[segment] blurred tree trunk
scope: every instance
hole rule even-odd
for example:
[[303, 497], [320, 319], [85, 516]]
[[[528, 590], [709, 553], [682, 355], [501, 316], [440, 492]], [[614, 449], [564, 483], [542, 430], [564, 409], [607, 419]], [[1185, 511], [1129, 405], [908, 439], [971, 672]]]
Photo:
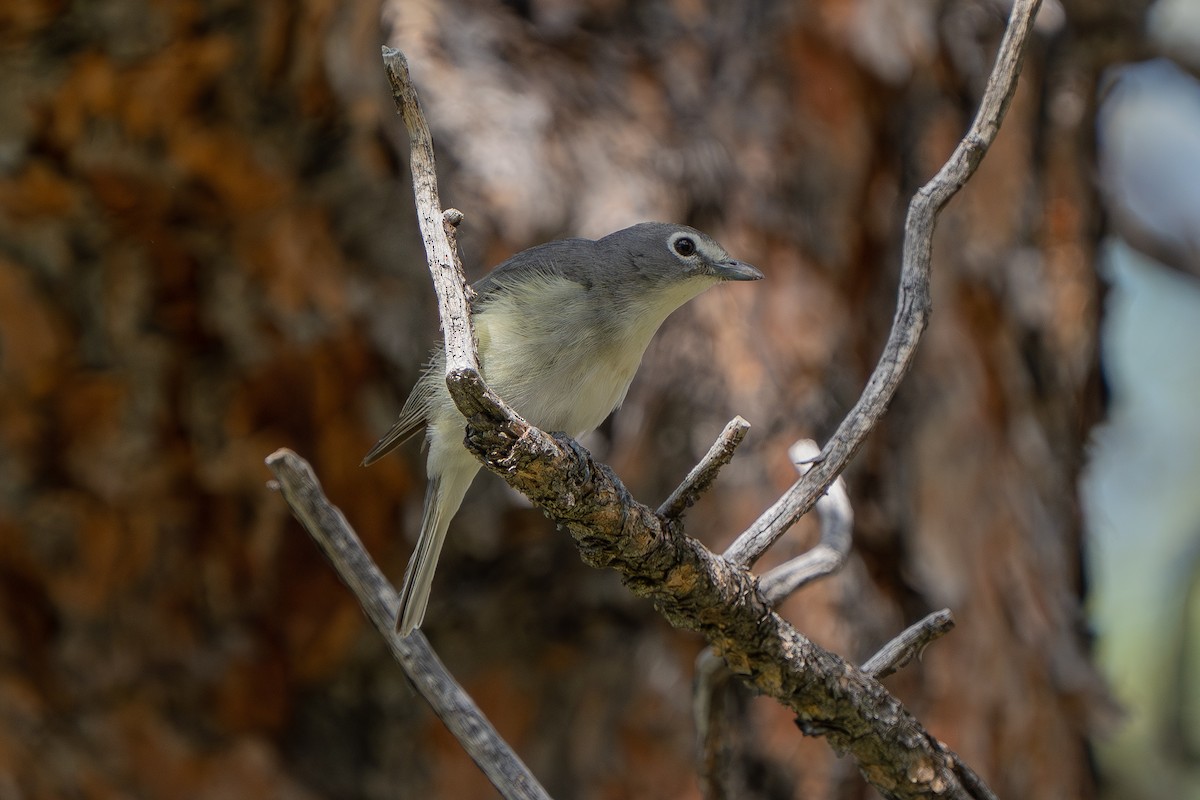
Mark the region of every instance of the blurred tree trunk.
[[[366, 471], [357, 461], [398, 410], [437, 331], [403, 167], [407, 149], [382, 79], [381, 40], [407, 51], [440, 148], [444, 201], [467, 212], [461, 240], [474, 275], [514, 251], [555, 235], [597, 235], [647, 217], [697, 223], [769, 276], [750, 291], [711, 292], [667, 322], [622, 412], [587, 443], [647, 502], [659, 502], [735, 412], [756, 426], [715, 492], [689, 513], [689, 532], [720, 548], [795, 479], [785, 448], [799, 436], [826, 436], [860, 391], [891, 321], [904, 205], [966, 129], [1002, 28], [1005, 10], [987, 1], [921, 5], [903, 0], [720, 3], [610, 0], [303, 2], [26, 2], [0, 10], [0, 17], [0, 415], [0, 797], [476, 797], [488, 793], [481, 777], [406, 687], [350, 598], [265, 485], [264, 455], [284, 444], [308, 457], [384, 568], [398, 579], [417, 527], [423, 469], [417, 447]], [[1098, 285], [1091, 258], [1099, 225], [1088, 177], [1093, 87], [1111, 50], [1131, 46], [1141, 6], [1083, 1], [1048, 8], [1007, 125], [976, 179], [946, 212], [935, 250], [935, 313], [917, 367], [849, 476], [858, 517], [855, 559], [844, 574], [791, 600], [783, 612], [820, 643], [858, 660], [928, 609], [950, 606], [960, 627], [890, 683], [922, 720], [1008, 798], [1090, 797], [1085, 739], [1104, 700], [1083, 637], [1076, 479], [1088, 430], [1100, 406], [1094, 365]], [[582, 566], [570, 545], [493, 479], [481, 478], [455, 524], [425, 626], [442, 655], [557, 798], [696, 797], [689, 693], [696, 638], [673, 632], [611, 576]], [[742, 727], [734, 781], [741, 797], [869, 797], [850, 766], [799, 734], [774, 704], [742, 696], [726, 706]], [[814, 534], [807, 521], [776, 547], [771, 563], [802, 551]]]

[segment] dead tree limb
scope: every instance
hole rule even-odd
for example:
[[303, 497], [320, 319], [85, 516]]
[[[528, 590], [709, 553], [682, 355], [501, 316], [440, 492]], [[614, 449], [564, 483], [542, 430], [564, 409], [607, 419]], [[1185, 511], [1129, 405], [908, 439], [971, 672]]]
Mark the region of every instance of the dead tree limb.
[[931, 642], [952, 630], [955, 624], [953, 616], [947, 608], [932, 613], [908, 628], [890, 641], [866, 662], [861, 666], [862, 670], [878, 679], [886, 678], [918, 657]]
[[265, 462], [276, 477], [279, 489], [295, 515], [334, 566], [340, 578], [352, 591], [414, 686], [504, 798], [511, 800], [546, 800], [550, 797], [440, 661], [420, 631], [403, 638], [395, 630], [394, 623], [399, 603], [397, 593], [371, 559], [340, 510], [327, 500], [310, 465], [290, 450], [282, 449], [270, 455]]
[[802, 516], [806, 514], [853, 457], [885, 413], [897, 389], [911, 365], [931, 311], [930, 286], [932, 240], [937, 218], [947, 203], [971, 178], [996, 136], [1014, 94], [1023, 59], [1041, 0], [1015, 0], [996, 60], [974, 121], [942, 169], [911, 199], [906, 220], [898, 302], [890, 334], [877, 365], [861, 397], [823, 448], [820, 459], [724, 553], [725, 558], [737, 564], [750, 565]]
[[633, 499], [614, 474], [573, 441], [529, 426], [487, 388], [478, 370], [463, 278], [445, 279], [446, 252], [452, 250], [453, 223], [438, 206], [431, 145], [402, 54], [385, 47], [384, 56], [394, 94], [415, 146], [412, 167], [419, 215], [442, 312], [447, 354], [447, 384], [456, 404], [468, 421], [466, 444], [484, 464], [533, 501], [572, 535], [587, 563], [617, 570], [634, 593], [650, 599], [673, 625], [701, 632], [734, 673], [795, 711], [803, 732], [826, 737], [836, 751], [853, 753], [863, 774], [885, 797], [980, 797], [979, 788], [965, 785], [954, 759], [876, 680], [839, 657], [814, 645], [770, 609], [744, 566], [751, 563], [825, 492], [881, 417], [908, 368], [930, 313], [929, 279], [933, 229], [939, 212], [972, 174], [994, 138], [1014, 92], [1022, 58], [1040, 0], [1017, 0], [977, 117], [946, 165], [913, 199], [907, 220], [899, 302], [888, 343], [864, 394], [823, 451], [821, 460], [752, 527], [746, 545], [722, 559], [683, 533], [677, 521], [663, 518]]
[[[792, 594], [814, 580], [828, 576], [841, 569], [849, 555], [852, 543], [853, 512], [844, 481], [839, 476], [815, 505], [821, 528], [820, 538], [817, 544], [807, 552], [782, 564], [763, 575], [759, 584], [760, 590], [772, 607], [776, 607]], [[820, 449], [813, 440], [803, 439], [794, 444], [788, 452], [801, 475], [812, 469], [813, 459], [820, 455]]]
[[678, 519], [715, 481], [722, 467], [729, 463], [736, 449], [744, 439], [750, 424], [740, 416], [736, 416], [725, 427], [707, 453], [689, 473], [684, 480], [658, 508], [657, 513], [671, 520]]

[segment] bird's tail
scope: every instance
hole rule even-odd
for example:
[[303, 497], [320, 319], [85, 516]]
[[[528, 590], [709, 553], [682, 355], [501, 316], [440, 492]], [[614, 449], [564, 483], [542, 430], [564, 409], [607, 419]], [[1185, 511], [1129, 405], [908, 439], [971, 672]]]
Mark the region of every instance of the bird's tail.
[[399, 597], [399, 609], [396, 626], [397, 630], [404, 637], [420, 626], [425, 614], [437, 563], [451, 519], [457, 511], [479, 467], [472, 457], [472, 468], [451, 469], [430, 478], [426, 494], [421, 530], [416, 547], [407, 566]]

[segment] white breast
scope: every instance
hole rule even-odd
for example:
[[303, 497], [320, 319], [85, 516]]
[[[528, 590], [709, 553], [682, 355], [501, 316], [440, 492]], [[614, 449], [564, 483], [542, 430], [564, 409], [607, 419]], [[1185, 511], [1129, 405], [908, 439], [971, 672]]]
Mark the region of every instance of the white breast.
[[700, 279], [681, 282], [652, 297], [640, 298], [621, 312], [597, 302], [597, 296], [585, 293], [579, 285], [558, 276], [543, 275], [516, 291], [508, 290], [492, 300], [474, 318], [484, 375], [490, 386], [530, 423], [548, 431], [563, 431], [575, 437], [594, 429], [623, 401], [650, 340], [667, 315], [711, 285], [713, 281]]

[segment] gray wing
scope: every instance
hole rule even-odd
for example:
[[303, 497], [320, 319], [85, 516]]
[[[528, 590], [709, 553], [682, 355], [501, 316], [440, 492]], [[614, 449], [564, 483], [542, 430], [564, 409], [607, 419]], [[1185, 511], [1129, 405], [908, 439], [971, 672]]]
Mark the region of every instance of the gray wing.
[[[490, 273], [472, 285], [478, 295], [472, 309], [477, 312], [492, 298], [504, 293], [508, 286], [523, 275], [536, 272], [563, 276], [591, 289], [592, 280], [589, 271], [594, 259], [595, 240], [575, 238], [555, 241], [532, 247], [513, 256], [493, 269]], [[430, 403], [444, 372], [444, 360], [438, 347], [427, 369], [412, 391], [403, 408], [397, 421], [363, 459], [362, 465], [370, 465], [407, 440], [424, 429], [427, 423]]]
[[516, 254], [497, 266], [485, 276], [474, 283], [473, 287], [479, 296], [476, 302], [484, 305], [489, 298], [504, 292], [506, 286], [527, 273], [540, 273], [561, 276], [579, 283], [590, 290], [594, 271], [596, 241], [587, 239], [574, 238], [554, 241], [535, 246]]
[[420, 378], [403, 406], [398, 419], [384, 436], [374, 445], [361, 462], [362, 467], [370, 465], [413, 436], [423, 431], [427, 423], [430, 404], [437, 387], [430, 379], [431, 371], [435, 366], [431, 364]]

